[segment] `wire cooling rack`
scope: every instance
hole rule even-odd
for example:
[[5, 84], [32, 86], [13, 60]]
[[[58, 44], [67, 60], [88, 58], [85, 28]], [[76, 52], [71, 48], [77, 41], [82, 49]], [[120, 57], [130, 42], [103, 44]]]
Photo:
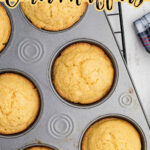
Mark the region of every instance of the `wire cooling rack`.
[[110, 12], [107, 12], [106, 10], [106, 16], [107, 14], [110, 23], [112, 27], [112, 29], [119, 45], [121, 51], [123, 56], [124, 56], [125, 60], [127, 60], [126, 57], [126, 49], [125, 44], [124, 29], [123, 23], [122, 12], [122, 7], [120, 2], [117, 3], [116, 1], [114, 8], [114, 10]]

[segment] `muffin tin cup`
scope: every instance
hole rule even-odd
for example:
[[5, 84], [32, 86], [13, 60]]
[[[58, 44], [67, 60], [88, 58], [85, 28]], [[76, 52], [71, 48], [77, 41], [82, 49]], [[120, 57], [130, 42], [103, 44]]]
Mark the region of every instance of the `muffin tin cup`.
[[[58, 98], [59, 99], [66, 104], [68, 104], [70, 106], [78, 108], [89, 108], [96, 107], [96, 106], [101, 104], [107, 100], [112, 94], [114, 92], [117, 85], [118, 78], [119, 76], [119, 72], [117, 62], [114, 56], [110, 50], [103, 44], [95, 40], [83, 38], [84, 39], [75, 39], [67, 43], [63, 46], [53, 55], [52, 56], [49, 67], [48, 72], [48, 77], [49, 77], [48, 79], [53, 92]], [[52, 80], [53, 66], [55, 62], [56, 59], [60, 56], [62, 51], [71, 45], [76, 43], [80, 43], [83, 42], [98, 46], [98, 47], [102, 48], [102, 49], [110, 59], [113, 65], [114, 70], [115, 72], [114, 76], [114, 80], [111, 88], [107, 94], [101, 99], [96, 102], [90, 104], [86, 104], [74, 103], [67, 100], [60, 96], [56, 89], [55, 88]]]
[[141, 127], [132, 119], [130, 117], [118, 114], [107, 114], [103, 116], [101, 116], [99, 117], [90, 122], [85, 129], [82, 134], [80, 139], [79, 146], [79, 150], [82, 150], [82, 142], [85, 134], [88, 129], [97, 122], [104, 119], [115, 118], [121, 119], [126, 121], [130, 123], [132, 124], [130, 125], [133, 125], [139, 134], [140, 136], [142, 147], [142, 149], [140, 150], [147, 150], [147, 143], [145, 135]]
[[24, 77], [30, 81], [32, 82], [32, 83], [37, 89], [39, 95], [40, 101], [40, 106], [39, 111], [35, 120], [32, 124], [23, 131], [19, 132], [20, 133], [8, 134], [0, 134], [0, 138], [10, 138], [8, 139], [12, 138], [16, 138], [20, 136], [22, 136], [26, 134], [32, 130], [33, 128], [34, 130], [34, 128], [40, 119], [41, 115], [42, 115], [43, 105], [43, 96], [38, 84], [37, 83], [31, 76], [24, 72], [16, 69], [12, 69], [8, 68], [9, 69], [0, 69], [0, 75], [6, 73], [14, 73], [20, 75]]
[[53, 150], [59, 150], [55, 147], [47, 144], [39, 143], [35, 143], [33, 144], [27, 145], [17, 150], [26, 150], [27, 148], [38, 147], [36, 146], [42, 147], [51, 148]]
[[[0, 54], [0, 73], [11, 72], [18, 73], [26, 77], [33, 82], [33, 83], [37, 88], [41, 97], [41, 109], [35, 123], [25, 131], [15, 135], [0, 135], [0, 150], [16, 150], [20, 148], [24, 148], [32, 143], [46, 143], [55, 147], [61, 150], [80, 150], [83, 135], [88, 127], [97, 120], [105, 117], [117, 117], [122, 118], [132, 123], [137, 129], [141, 135], [141, 139], [143, 144], [143, 150], [147, 150], [150, 146], [150, 138], [149, 125], [137, 94], [128, 71], [113, 33], [105, 13], [96, 11], [93, 5], [89, 5], [84, 15], [76, 24], [64, 31], [52, 32], [44, 31], [33, 27], [21, 12], [19, 7], [9, 10], [13, 28], [13, 32], [11, 36], [11, 40], [7, 46], [5, 52]], [[69, 45], [78, 42], [86, 42], [98, 45], [103, 48], [106, 53], [112, 60], [115, 70], [115, 77], [114, 84], [109, 94], [103, 99], [96, 103], [89, 105], [77, 105], [70, 103], [59, 96], [54, 88], [51, 77], [53, 63], [63, 49]], [[91, 121], [96, 118], [96, 120]]]

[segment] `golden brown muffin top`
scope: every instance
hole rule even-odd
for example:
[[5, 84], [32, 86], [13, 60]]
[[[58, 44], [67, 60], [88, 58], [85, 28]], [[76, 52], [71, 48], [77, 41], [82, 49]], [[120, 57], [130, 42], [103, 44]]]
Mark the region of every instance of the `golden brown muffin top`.
[[24, 13], [27, 17], [36, 27], [47, 30], [55, 31], [67, 29], [80, 19], [80, 18], [84, 13], [87, 7], [87, 3], [85, 2], [81, 2], [83, 3], [79, 6], [76, 5], [75, 1], [71, 2], [69, 1], [71, 0], [63, 0], [61, 4], [59, 1], [60, 0], [54, 0], [51, 4], [47, 3], [47, 0], [43, 0], [45, 1], [39, 1], [34, 5], [32, 5], [30, 1], [23, 2], [21, 3], [21, 7]]
[[4, 74], [0, 74], [0, 133], [3, 134], [13, 134], [21, 132], [28, 128], [34, 121], [36, 118], [39, 111], [40, 100], [39, 95], [37, 90], [34, 86], [31, 81], [30, 81], [26, 78], [18, 74], [12, 73], [2, 73]]
[[27, 148], [26, 150], [53, 150], [51, 148], [45, 147], [36, 146], [36, 147]]
[[86, 132], [83, 138], [82, 143], [82, 150], [141, 150], [141, 141], [140, 136], [138, 132], [134, 127], [133, 125], [132, 125], [128, 122], [124, 120], [116, 118], [111, 118], [107, 119], [103, 119], [99, 121], [98, 121], [91, 126], [90, 127]]
[[75, 103], [88, 104], [95, 102], [99, 100], [105, 96], [109, 91], [112, 86], [114, 78], [114, 70], [113, 65], [110, 59], [101, 48], [95, 45], [86, 43], [76, 43], [66, 48], [56, 60], [54, 64], [53, 71], [53, 83], [57, 91], [61, 96], [67, 100]]
[[7, 43], [9, 39], [11, 32], [11, 25], [10, 20], [6, 11], [2, 5], [0, 3], [0, 52], [3, 50]]

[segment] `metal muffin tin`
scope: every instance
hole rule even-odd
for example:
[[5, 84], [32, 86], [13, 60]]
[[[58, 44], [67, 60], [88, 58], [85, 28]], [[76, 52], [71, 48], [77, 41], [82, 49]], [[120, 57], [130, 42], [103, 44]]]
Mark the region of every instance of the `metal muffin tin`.
[[[86, 130], [93, 122], [106, 117], [115, 117], [122, 118], [132, 123], [137, 129], [141, 135], [142, 146], [142, 150], [148, 150], [150, 146], [150, 135], [148, 122], [146, 118], [141, 104], [139, 100], [122, 56], [109, 23], [105, 14], [105, 12], [99, 12], [95, 10], [94, 6], [89, 5], [83, 18], [70, 28], [66, 30], [58, 32], [54, 32], [44, 31], [33, 26], [24, 15], [19, 7], [7, 10], [11, 20], [12, 30], [11, 37], [5, 49], [0, 54], [0, 73], [9, 72], [14, 72], [22, 74], [31, 80], [35, 85], [38, 88], [41, 99], [41, 107], [40, 114], [35, 123], [26, 131], [19, 134], [5, 136], [0, 134], [0, 150], [22, 150], [28, 147], [40, 144], [40, 145], [45, 146], [51, 145], [50, 147], [55, 150], [81, 150], [82, 138]], [[83, 41], [96, 44], [102, 47], [110, 57], [114, 63], [116, 77], [112, 88], [109, 94], [103, 99], [101, 101], [91, 105], [80, 105], [69, 103], [58, 95], [52, 83], [51, 73], [53, 62], [59, 54], [66, 46], [79, 41]]]

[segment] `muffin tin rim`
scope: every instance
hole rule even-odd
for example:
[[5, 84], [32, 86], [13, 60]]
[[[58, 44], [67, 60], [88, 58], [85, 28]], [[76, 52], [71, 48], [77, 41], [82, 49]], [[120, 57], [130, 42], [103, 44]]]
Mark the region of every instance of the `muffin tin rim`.
[[[117, 61], [112, 51], [104, 44], [100, 42], [93, 39], [87, 38], [77, 38], [79, 39], [74, 39], [70, 41], [66, 42], [55, 51], [53, 53], [51, 56], [50, 61], [48, 64], [48, 81], [50, 86], [49, 86], [55, 96], [63, 103], [71, 107], [77, 108], [80, 109], [88, 109], [93, 108], [100, 105], [109, 99], [113, 94], [117, 86], [119, 79], [119, 69]], [[70, 102], [61, 96], [59, 94], [55, 88], [53, 84], [52, 78], [53, 66], [54, 63], [56, 59], [64, 49], [73, 44], [78, 43], [80, 43], [83, 42], [95, 45], [103, 49], [103, 50], [110, 59], [113, 65], [115, 72], [114, 80], [111, 88], [107, 94], [102, 98], [96, 102], [95, 103], [87, 104], [81, 104]]]
[[0, 75], [6, 73], [11, 73], [18, 74], [24, 77], [30, 81], [36, 88], [38, 92], [40, 100], [40, 106], [39, 111], [35, 119], [32, 124], [31, 124], [24, 130], [20, 132], [12, 134], [1, 134], [0, 132], [0, 138], [11, 139], [13, 138], [17, 138], [23, 136], [28, 133], [32, 131], [38, 124], [41, 118], [43, 113], [44, 103], [44, 99], [42, 91], [38, 83], [37, 83], [36, 79], [33, 78], [31, 74], [30, 76], [30, 74], [18, 69], [8, 68], [4, 68], [6, 69], [0, 69]]
[[139, 133], [141, 142], [142, 148], [141, 150], [147, 150], [147, 140], [144, 132], [142, 128], [135, 120], [130, 117], [126, 115], [115, 113], [109, 113], [111, 114], [106, 114], [95, 118], [87, 124], [85, 128], [82, 132], [80, 137], [79, 140], [78, 150], [82, 150], [82, 144], [84, 136], [87, 130], [93, 125], [97, 122], [104, 119], [111, 118], [115, 118], [124, 120], [130, 123], [137, 131]]

